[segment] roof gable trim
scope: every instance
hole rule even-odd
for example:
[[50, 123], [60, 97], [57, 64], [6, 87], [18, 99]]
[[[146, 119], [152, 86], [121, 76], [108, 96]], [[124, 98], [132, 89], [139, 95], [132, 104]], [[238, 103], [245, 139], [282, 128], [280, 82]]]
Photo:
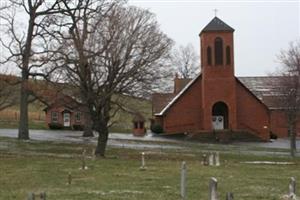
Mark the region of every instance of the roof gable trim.
[[201, 75], [201, 73], [200, 73], [191, 81], [176, 95], [164, 108], [160, 113], [156, 113], [155, 116], [161, 116], [176, 102], [185, 92], [186, 91], [190, 88], [193, 84]]

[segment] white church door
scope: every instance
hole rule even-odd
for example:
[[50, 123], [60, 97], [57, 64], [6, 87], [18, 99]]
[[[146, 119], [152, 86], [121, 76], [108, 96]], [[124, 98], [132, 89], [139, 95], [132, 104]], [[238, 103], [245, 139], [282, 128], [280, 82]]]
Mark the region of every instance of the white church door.
[[213, 116], [212, 119], [212, 125], [214, 130], [223, 130], [224, 128], [224, 117], [219, 115], [215, 115], [217, 116]]
[[218, 102], [214, 104], [212, 108], [212, 126], [213, 130], [220, 130], [227, 129], [229, 128], [228, 123], [229, 125], [229, 119], [228, 106], [223, 102]]

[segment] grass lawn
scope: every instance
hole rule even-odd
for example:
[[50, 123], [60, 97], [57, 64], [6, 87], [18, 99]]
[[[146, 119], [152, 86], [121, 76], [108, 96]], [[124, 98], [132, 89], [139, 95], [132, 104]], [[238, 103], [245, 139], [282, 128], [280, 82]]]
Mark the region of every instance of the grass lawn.
[[[200, 162], [201, 154], [190, 151], [181, 152], [173, 150], [161, 151], [163, 150], [146, 151], [146, 160], [147, 170], [140, 172], [140, 151], [126, 149], [108, 148], [106, 159], [94, 159], [91, 155], [95, 146], [91, 145], [45, 142], [20, 142], [14, 139], [0, 138], [0, 199], [8, 200], [13, 199], [26, 199], [28, 192], [38, 192], [46, 191], [48, 200], [91, 200], [95, 199], [112, 200], [180, 200], [179, 192], [180, 168], [182, 160], [187, 161], [187, 185], [188, 200], [204, 200], [208, 198], [208, 185], [210, 177], [216, 177], [218, 181], [218, 191], [221, 199], [225, 199], [225, 192], [234, 192], [234, 199], [245, 200], [279, 200], [288, 190], [289, 177], [293, 176], [300, 181], [300, 159], [292, 160], [288, 158], [261, 157], [263, 156], [221, 154], [221, 167], [202, 166]], [[242, 164], [241, 161], [257, 161], [255, 160], [274, 161], [294, 161], [296, 165], [260, 165]], [[81, 165], [80, 156], [83, 148], [87, 149], [87, 154], [91, 157], [87, 159], [88, 170], [80, 170]], [[67, 184], [69, 171], [72, 175], [73, 179], [71, 186]]]

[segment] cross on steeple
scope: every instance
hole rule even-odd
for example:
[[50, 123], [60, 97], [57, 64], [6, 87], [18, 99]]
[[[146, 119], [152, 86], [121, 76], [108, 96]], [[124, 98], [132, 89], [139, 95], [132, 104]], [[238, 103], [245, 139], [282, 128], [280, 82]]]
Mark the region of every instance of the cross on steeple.
[[217, 15], [218, 9], [213, 9], [213, 10], [215, 14], [215, 18]]

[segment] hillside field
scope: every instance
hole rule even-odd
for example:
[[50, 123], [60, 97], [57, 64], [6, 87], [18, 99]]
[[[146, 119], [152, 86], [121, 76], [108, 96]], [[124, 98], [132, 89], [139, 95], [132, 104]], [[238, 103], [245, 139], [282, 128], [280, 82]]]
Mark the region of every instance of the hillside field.
[[[45, 113], [43, 110], [46, 106], [40, 102], [36, 101], [29, 105], [29, 129], [49, 129], [45, 121]], [[140, 99], [131, 97], [124, 97], [125, 104], [128, 108], [133, 109], [142, 113], [147, 121], [146, 126], [148, 129], [150, 125], [149, 120], [151, 117], [151, 102], [147, 100]], [[16, 105], [11, 107], [4, 110], [0, 111], [0, 128], [18, 128], [19, 113], [19, 109], [18, 105]], [[133, 116], [125, 111], [119, 111], [112, 120], [116, 122], [111, 128], [111, 132], [132, 132], [132, 120]]]

